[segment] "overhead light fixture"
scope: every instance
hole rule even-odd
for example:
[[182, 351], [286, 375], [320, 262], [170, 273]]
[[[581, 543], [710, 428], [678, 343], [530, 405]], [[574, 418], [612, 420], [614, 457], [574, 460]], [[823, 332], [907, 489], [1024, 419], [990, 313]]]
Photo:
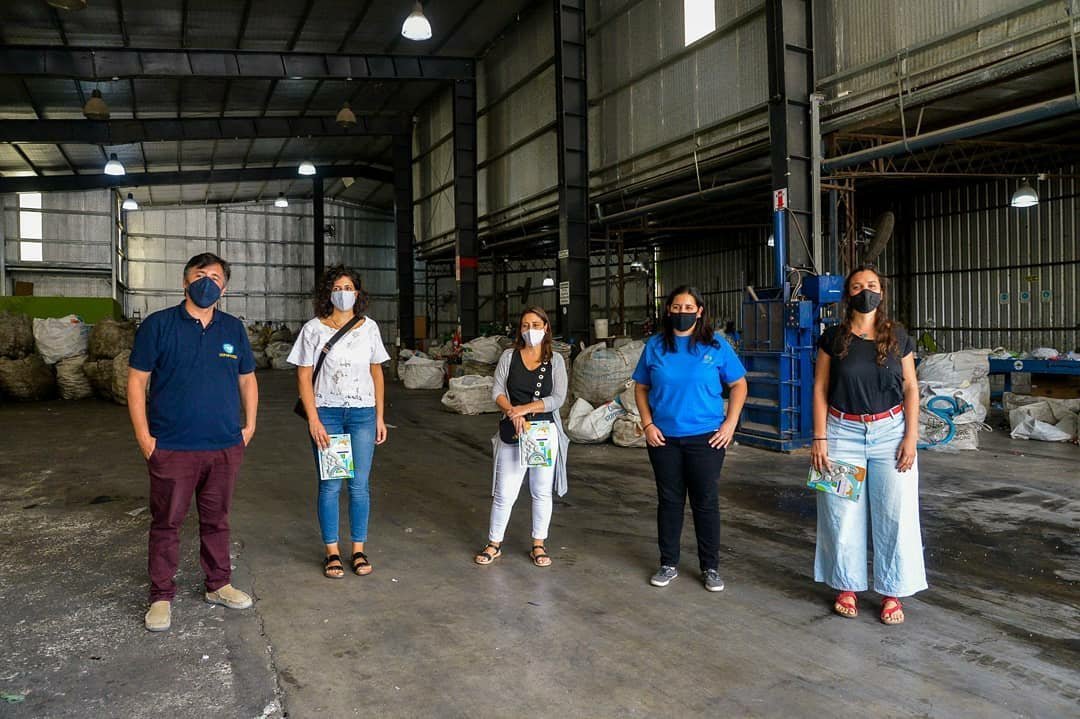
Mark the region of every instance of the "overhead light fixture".
[[345, 129], [349, 129], [356, 126], [357, 120], [355, 113], [352, 111], [349, 103], [345, 102], [337, 114], [336, 119], [336, 123], [341, 127]]
[[289, 204], [283, 193], [279, 192], [278, 196], [274, 202], [274, 206], [280, 208], [288, 208]]
[[116, 153], [111, 153], [103, 171], [106, 175], [117, 176], [121, 176], [125, 175], [125, 169], [118, 159]]
[[768, 236], [767, 241], [767, 246], [770, 247], [774, 247], [775, 245], [775, 240], [774, 236], [771, 232]]
[[132, 193], [128, 193], [126, 199], [124, 199], [122, 205], [122, 209], [127, 211], [138, 210], [139, 206], [137, 202], [134, 198]]
[[355, 182], [355, 178], [351, 177], [343, 177], [341, 179], [343, 186], [347, 189], [351, 187]]
[[316, 166], [310, 161], [306, 160], [301, 162], [298, 168], [298, 174], [304, 176], [311, 176], [316, 174]]
[[629, 267], [630, 272], [635, 273], [642, 273], [646, 271], [646, 268], [643, 262], [635, 258], [630, 264]]
[[418, 41], [430, 40], [432, 36], [432, 31], [430, 23], [424, 14], [422, 4], [419, 0], [414, 3], [414, 9], [404, 21], [401, 32], [402, 36], [409, 40]]
[[108, 120], [110, 116], [109, 108], [103, 99], [102, 94], [99, 89], [93, 89], [91, 96], [84, 105], [83, 113], [86, 118], [92, 120]]
[[64, 10], [71, 10], [75, 11], [85, 9], [87, 6], [87, 0], [47, 0], [47, 4], [52, 7]]
[[1029, 184], [1025, 178], [1018, 189], [1013, 193], [1010, 203], [1013, 208], [1027, 208], [1038, 204], [1039, 200], [1036, 190]]
[[543, 277], [542, 286], [545, 287], [554, 287], [555, 283], [554, 279], [549, 276]]

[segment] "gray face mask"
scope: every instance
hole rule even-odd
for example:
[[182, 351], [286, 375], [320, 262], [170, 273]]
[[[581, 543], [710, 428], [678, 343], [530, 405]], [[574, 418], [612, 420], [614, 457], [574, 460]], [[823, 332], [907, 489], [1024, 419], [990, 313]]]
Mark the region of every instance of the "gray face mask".
[[331, 301], [334, 307], [341, 311], [346, 312], [352, 310], [355, 305], [357, 298], [357, 293], [354, 291], [336, 290], [331, 293]]

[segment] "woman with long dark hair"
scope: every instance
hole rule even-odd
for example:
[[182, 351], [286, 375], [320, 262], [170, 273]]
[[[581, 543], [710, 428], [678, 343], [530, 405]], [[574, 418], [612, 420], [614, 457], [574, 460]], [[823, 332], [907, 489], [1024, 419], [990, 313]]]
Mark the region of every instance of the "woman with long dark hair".
[[[730, 344], [714, 337], [712, 325], [698, 289], [683, 285], [672, 290], [665, 302], [661, 332], [649, 339], [633, 375], [637, 407], [641, 416], [658, 492], [657, 522], [661, 566], [650, 580], [653, 586], [664, 587], [677, 577], [685, 499], [689, 495], [697, 540], [699, 564], [706, 590], [721, 591], [725, 585], [719, 573], [719, 481], [727, 446], [731, 443], [748, 391], [744, 368]], [[725, 384], [731, 390], [727, 408], [722, 396]]]
[[[473, 559], [477, 564], [489, 565], [502, 555], [501, 547], [512, 509], [524, 479], [528, 476], [532, 501], [532, 546], [530, 557], [535, 566], [548, 567], [552, 561], [545, 548], [553, 505], [552, 490], [562, 496], [567, 492], [566, 459], [568, 440], [561, 425], [559, 410], [566, 398], [567, 374], [562, 356], [553, 352], [551, 326], [543, 308], [533, 306], [525, 309], [520, 317], [515, 345], [502, 354], [496, 368], [492, 397], [504, 414], [500, 421], [498, 433], [492, 438], [494, 473], [488, 543]], [[537, 437], [546, 437], [546, 445], [537, 446]]]
[[[339, 549], [339, 497], [344, 479], [319, 479], [319, 451], [328, 447], [330, 434], [350, 434], [355, 476], [348, 480], [350, 529], [352, 543], [351, 568], [356, 575], [367, 575], [373, 568], [364, 552], [370, 510], [369, 477], [375, 445], [383, 443], [388, 435], [384, 421], [384, 378], [381, 364], [389, 359], [375, 321], [365, 315], [367, 296], [355, 271], [341, 264], [327, 268], [314, 291], [315, 317], [305, 324], [287, 360], [297, 366], [298, 391], [308, 420], [308, 429], [315, 457], [318, 486], [318, 516], [325, 552], [322, 571], [327, 578], [340, 579], [346, 575]], [[322, 364], [316, 377], [314, 373], [321, 356]]]
[[887, 295], [884, 280], [871, 265], [857, 267], [846, 277], [842, 322], [825, 330], [820, 340], [814, 381], [812, 465], [821, 472], [834, 460], [866, 468], [865, 486], [857, 501], [818, 492], [815, 579], [839, 591], [833, 611], [849, 619], [857, 616], [856, 592], [867, 591], [867, 522], [872, 525], [874, 589], [883, 596], [880, 621], [891, 626], [905, 621], [900, 599], [927, 588], [919, 519], [916, 449], [918, 438], [919, 395], [914, 358], [914, 342], [903, 329], [889, 318], [886, 308]]

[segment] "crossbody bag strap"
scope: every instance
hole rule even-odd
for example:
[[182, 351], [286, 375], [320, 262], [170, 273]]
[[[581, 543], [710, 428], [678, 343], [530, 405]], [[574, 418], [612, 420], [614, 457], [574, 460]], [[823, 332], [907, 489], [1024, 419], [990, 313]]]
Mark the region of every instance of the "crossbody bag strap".
[[355, 316], [339, 329], [335, 334], [323, 347], [321, 351], [312, 374], [312, 384], [314, 385], [320, 370], [326, 357], [335, 344], [357, 324], [363, 318]]

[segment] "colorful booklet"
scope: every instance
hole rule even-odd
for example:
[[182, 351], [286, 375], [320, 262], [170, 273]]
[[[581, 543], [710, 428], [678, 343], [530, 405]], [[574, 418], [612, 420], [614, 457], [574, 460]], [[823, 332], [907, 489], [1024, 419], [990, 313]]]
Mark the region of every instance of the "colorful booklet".
[[827, 493], [836, 495], [854, 501], [858, 500], [864, 485], [867, 468], [835, 460], [831, 460], [823, 473], [811, 467], [807, 484], [810, 488]]
[[527, 422], [525, 432], [519, 434], [519, 454], [521, 467], [552, 467], [554, 454], [553, 449], [553, 442], [558, 441], [554, 423], [550, 421]]
[[351, 436], [347, 434], [329, 434], [330, 447], [319, 451], [320, 465], [320, 480], [345, 479], [353, 479], [355, 474], [353, 455], [351, 444]]

